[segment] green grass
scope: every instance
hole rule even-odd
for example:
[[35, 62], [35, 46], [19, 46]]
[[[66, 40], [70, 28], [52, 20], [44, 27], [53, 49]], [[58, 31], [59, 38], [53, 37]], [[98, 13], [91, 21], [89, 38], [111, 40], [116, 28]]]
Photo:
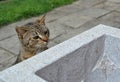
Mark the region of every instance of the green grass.
[[55, 8], [63, 5], [72, 3], [72, 2], [76, 0], [9, 0], [5, 2], [0, 2], [0, 26], [8, 24], [19, 20], [22, 19], [28, 18], [34, 16], [40, 15], [49, 11]]

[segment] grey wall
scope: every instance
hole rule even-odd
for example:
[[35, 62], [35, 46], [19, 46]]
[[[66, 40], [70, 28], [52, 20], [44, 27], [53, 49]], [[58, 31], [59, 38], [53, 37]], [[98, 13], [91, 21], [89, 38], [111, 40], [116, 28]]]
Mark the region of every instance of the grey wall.
[[105, 42], [105, 52], [104, 52], [116, 65], [120, 67], [120, 38], [113, 37], [111, 36], [107, 36]]
[[104, 52], [103, 56], [104, 55], [101, 59], [96, 66], [97, 66], [95, 70], [88, 75], [84, 81], [85, 82], [120, 82], [120, 39], [115, 37], [109, 36], [106, 35], [105, 44]]
[[86, 76], [87, 76], [95, 65], [98, 60], [100, 56], [102, 56], [104, 49], [104, 42], [105, 38], [103, 35], [102, 37], [98, 38], [97, 39], [93, 41], [88, 44], [85, 45], [73, 52], [69, 54], [68, 54], [64, 57], [52, 64], [36, 72], [36, 74], [49, 82], [79, 82]]

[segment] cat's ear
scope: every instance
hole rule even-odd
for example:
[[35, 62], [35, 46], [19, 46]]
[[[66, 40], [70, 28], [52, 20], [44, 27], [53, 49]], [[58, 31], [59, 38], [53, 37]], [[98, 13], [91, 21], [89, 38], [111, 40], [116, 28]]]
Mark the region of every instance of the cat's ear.
[[45, 25], [45, 19], [46, 15], [45, 15], [43, 16], [42, 17], [42, 18], [37, 20], [36, 22], [40, 24]]
[[20, 38], [22, 38], [24, 34], [28, 31], [28, 28], [26, 27], [20, 27], [16, 26], [16, 28], [15, 28], [17, 33]]

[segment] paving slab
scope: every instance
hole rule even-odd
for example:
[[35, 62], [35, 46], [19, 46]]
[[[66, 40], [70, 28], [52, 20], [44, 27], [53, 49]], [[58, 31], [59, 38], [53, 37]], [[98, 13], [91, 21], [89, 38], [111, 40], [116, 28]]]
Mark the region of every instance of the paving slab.
[[16, 59], [17, 61], [17, 56], [15, 56], [11, 58], [6, 60], [6, 61], [0, 63], [2, 63], [2, 67], [1, 67], [0, 71], [4, 70], [14, 65], [15, 65]]
[[57, 8], [52, 11], [47, 13], [46, 20], [46, 22], [49, 22], [47, 23], [52, 22], [62, 17], [67, 15], [69, 13], [66, 13], [62, 11], [61, 10], [60, 12], [61, 8]]
[[117, 9], [118, 7], [119, 9], [120, 4], [115, 3], [108, 1], [103, 3], [93, 6], [97, 8], [102, 8], [103, 9], [112, 11]]
[[15, 27], [12, 26], [12, 25], [8, 25], [10, 26], [7, 26], [0, 28], [0, 40], [3, 40], [10, 37], [14, 36], [16, 34], [15, 31]]
[[97, 8], [91, 7], [93, 8], [89, 8], [79, 12], [77, 12], [81, 14], [79, 15], [83, 15], [97, 18], [106, 14], [110, 12], [111, 11], [99, 8]]
[[[90, 21], [90, 16], [92, 20], [93, 17], [97, 17], [96, 18], [98, 17], [106, 14], [110, 12], [107, 10], [102, 9], [98, 8], [88, 8], [90, 9], [86, 9], [82, 11], [78, 12], [77, 11], [77, 15], [76, 13], [67, 17], [64, 17], [64, 19], [61, 18], [60, 21], [61, 22], [65, 25], [68, 26], [75, 28], [77, 28], [81, 26], [83, 24], [89, 21]], [[59, 20], [58, 19], [58, 21], [59, 21]], [[80, 21], [80, 22], [79, 23], [79, 21]]]
[[116, 28], [120, 28], [120, 23], [114, 22], [115, 21], [104, 20], [100, 20], [99, 23], [102, 24], [109, 25], [110, 26], [114, 26]]
[[11, 58], [6, 61], [2, 62], [3, 67], [0, 69], [0, 71], [4, 70], [14, 65], [15, 65], [16, 59], [17, 61], [17, 56], [15, 56]]
[[120, 0], [108, 0], [108, 1], [116, 3], [120, 3]]
[[90, 29], [95, 26], [100, 24], [100, 23], [97, 19], [93, 19], [93, 20], [87, 22], [78, 28], [69, 30], [69, 32], [67, 32], [58, 37], [54, 39], [54, 42], [59, 43], [60, 43], [72, 37], [85, 31]]
[[115, 10], [118, 11], [120, 12], [120, 6]]
[[4, 48], [4, 49], [8, 50], [13, 53], [17, 55], [18, 55], [19, 51], [19, 41], [17, 35], [15, 35], [11, 37], [4, 40], [0, 41], [0, 47]]
[[48, 44], [48, 48], [50, 48], [58, 44], [53, 41], [50, 41]]
[[79, 11], [84, 9], [84, 7], [82, 6], [77, 5], [73, 3], [74, 4], [64, 6], [57, 9], [55, 9], [61, 12], [67, 13], [67, 15], [74, 13], [80, 12]]
[[9, 51], [2, 48], [0, 48], [0, 71], [9, 67], [10, 66], [12, 66], [15, 62], [17, 58], [13, 53], [9, 52]]
[[[82, 3], [79, 3], [79, 0], [73, 3], [74, 4], [64, 6], [57, 8], [56, 8], [52, 11], [47, 13], [46, 22], [52, 22], [60, 18], [69, 14], [77, 12], [85, 8], [84, 6], [79, 5], [77, 5]], [[81, 1], [80, 0], [80, 2], [81, 2]]]
[[64, 27], [66, 27], [62, 25], [57, 22], [51, 22], [53, 23], [48, 23], [45, 25], [49, 28], [50, 32], [50, 39], [53, 39], [59, 36], [64, 33], [65, 33]]
[[74, 4], [82, 6], [86, 8], [89, 8], [95, 5], [105, 2], [107, 0], [80, 0], [74, 3]]
[[100, 18], [104, 19], [102, 20], [107, 20], [111, 21], [120, 22], [120, 12], [115, 12], [117, 11], [113, 12], [112, 12]]
[[117, 27], [120, 28], [120, 12], [111, 12], [111, 13], [104, 16], [98, 19], [99, 20], [100, 20], [103, 25], [104, 22], [104, 24]]
[[54, 42], [58, 44], [74, 36], [82, 32], [80, 29], [75, 29], [77, 30], [72, 30], [71, 32], [65, 33], [58, 37], [54, 39]]
[[0, 62], [3, 62], [5, 58], [6, 60], [14, 56], [13, 54], [2, 48], [0, 48]]
[[62, 18], [57, 21], [63, 25], [73, 28], [77, 28], [81, 26], [83, 24], [93, 19], [92, 18], [92, 17], [81, 15], [78, 13], [76, 13], [69, 15]]
[[101, 24], [100, 21], [95, 18], [95, 19], [92, 20], [87, 22], [87, 23], [84, 24], [80, 27], [78, 28], [84, 31], [91, 29], [91, 28], [100, 24]]

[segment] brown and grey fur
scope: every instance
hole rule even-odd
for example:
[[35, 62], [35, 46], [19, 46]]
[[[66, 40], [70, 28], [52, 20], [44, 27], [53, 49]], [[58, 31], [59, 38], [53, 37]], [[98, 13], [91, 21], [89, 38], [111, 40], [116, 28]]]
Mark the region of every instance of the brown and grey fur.
[[45, 16], [41, 17], [43, 18], [37, 20], [37, 21], [29, 23], [25, 25], [18, 27], [16, 27], [16, 31], [18, 35], [18, 37], [20, 41], [20, 51], [19, 56], [17, 60], [17, 62], [19, 62], [29, 58], [35, 55], [38, 51], [40, 52], [47, 49], [47, 46], [49, 38], [49, 31], [47, 27], [45, 25]]

